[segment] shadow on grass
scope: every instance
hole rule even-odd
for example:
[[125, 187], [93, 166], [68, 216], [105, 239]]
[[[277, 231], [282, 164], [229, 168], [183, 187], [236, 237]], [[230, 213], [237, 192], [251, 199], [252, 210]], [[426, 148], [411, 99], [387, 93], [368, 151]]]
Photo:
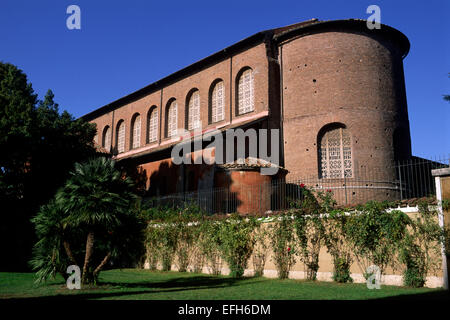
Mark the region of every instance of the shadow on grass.
[[249, 280], [245, 278], [222, 278], [211, 276], [195, 276], [193, 277], [179, 277], [164, 281], [157, 281], [123, 282], [117, 281], [107, 282], [102, 281], [99, 285], [107, 285], [116, 287], [129, 288], [162, 288], [166, 289], [175, 288], [200, 287], [204, 288], [230, 286], [235, 285]]
[[450, 301], [450, 292], [447, 290], [438, 290], [440, 291], [426, 292], [427, 293], [408, 294], [393, 296], [374, 299], [375, 300], [383, 300], [387, 301], [392, 300], [403, 300], [401, 301], [408, 300], [422, 301], [439, 300], [443, 300]]
[[[54, 295], [49, 295], [34, 297], [22, 297], [18, 299], [35, 300], [60, 300], [89, 299], [108, 298], [141, 294], [148, 294], [165, 293], [206, 289], [221, 288], [246, 285], [250, 279], [252, 284], [263, 280], [256, 281], [252, 278], [220, 278], [212, 276], [196, 276], [192, 277], [181, 277], [172, 279], [165, 281], [158, 281], [122, 282], [118, 281], [104, 282], [100, 282], [99, 286], [84, 290], [91, 290], [91, 292], [76, 293], [76, 292], [66, 294], [62, 293], [58, 293]], [[126, 291], [112, 292], [100, 292], [103, 290], [113, 291], [126, 289]], [[151, 300], [151, 297], [146, 298]]]

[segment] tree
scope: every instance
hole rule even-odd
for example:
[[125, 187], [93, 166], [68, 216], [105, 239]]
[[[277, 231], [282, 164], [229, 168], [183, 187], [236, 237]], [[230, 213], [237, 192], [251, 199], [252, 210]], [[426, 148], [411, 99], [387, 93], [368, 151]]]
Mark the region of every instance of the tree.
[[23, 187], [27, 170], [27, 161], [29, 158], [29, 148], [31, 144], [33, 116], [34, 107], [37, 101], [37, 97], [27, 79], [26, 75], [20, 70], [10, 64], [6, 64], [0, 63], [0, 167], [0, 193], [3, 198], [20, 199], [24, 193]]
[[[129, 178], [123, 177], [120, 171], [116, 169], [114, 161], [100, 156], [83, 163], [77, 163], [74, 170], [64, 186], [56, 195], [56, 199], [62, 206], [67, 215], [64, 220], [72, 228], [85, 234], [86, 238], [85, 254], [82, 272], [82, 284], [95, 283], [99, 273], [111, 258], [114, 248], [120, 244], [114, 241], [120, 234], [116, 234], [125, 222], [128, 226], [137, 219], [133, 207], [137, 199], [133, 191], [133, 183]], [[105, 253], [97, 267], [93, 266], [94, 249], [97, 235], [102, 241]], [[122, 228], [122, 232], [130, 232], [133, 230], [127, 230]], [[133, 237], [137, 235], [130, 233], [127, 237]]]
[[38, 240], [33, 249], [33, 256], [30, 263], [33, 269], [37, 270], [37, 282], [41, 282], [51, 276], [55, 276], [59, 272], [65, 280], [67, 277], [66, 266], [70, 264], [77, 264], [76, 259], [71, 248], [69, 237], [73, 238], [70, 228], [66, 221], [67, 216], [67, 212], [63, 210], [60, 202], [52, 199], [49, 203], [41, 207], [37, 215], [32, 219], [32, 223], [36, 226], [36, 231]]
[[43, 101], [39, 101], [25, 74], [14, 65], [0, 62], [0, 199], [3, 208], [9, 208], [0, 212], [2, 221], [0, 225], [0, 240], [2, 253], [9, 258], [1, 260], [0, 270], [26, 270], [34, 239], [30, 218], [36, 214], [40, 206], [48, 202], [54, 195], [58, 188], [62, 186], [75, 162], [82, 161], [95, 155], [96, 151], [93, 145], [93, 140], [96, 130], [95, 126], [80, 119], [76, 120], [67, 112], [59, 113], [59, 106], [54, 101], [54, 94], [49, 89]]

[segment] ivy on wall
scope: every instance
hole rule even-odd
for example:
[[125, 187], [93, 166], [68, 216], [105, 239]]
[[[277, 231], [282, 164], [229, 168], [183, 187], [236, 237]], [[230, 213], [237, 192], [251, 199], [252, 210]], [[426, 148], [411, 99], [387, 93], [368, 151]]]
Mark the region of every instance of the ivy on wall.
[[438, 223], [436, 209], [427, 202], [419, 203], [419, 213], [413, 218], [398, 210], [391, 210], [389, 204], [371, 201], [349, 212], [341, 208], [337, 208], [331, 192], [318, 192], [302, 187], [302, 201], [292, 204], [290, 209], [280, 215], [263, 218], [243, 217], [236, 214], [224, 218], [204, 215], [195, 205], [182, 208], [149, 208], [147, 214], [149, 222], [147, 230], [147, 260], [151, 269], [156, 269], [158, 262], [163, 270], [170, 270], [173, 263], [182, 272], [188, 271], [201, 272], [206, 265], [210, 273], [217, 275], [221, 273], [223, 262], [227, 264], [231, 277], [242, 277], [251, 257], [255, 276], [262, 276], [270, 251], [279, 279], [288, 278], [291, 269], [298, 259], [304, 264], [307, 280], [316, 280], [320, 265], [319, 256], [321, 248], [325, 247], [333, 259], [333, 280], [337, 282], [352, 282], [350, 268], [355, 261], [367, 280], [371, 275], [367, 271], [369, 266], [378, 265], [383, 275], [388, 267], [403, 271], [404, 284], [408, 286], [420, 287], [424, 285], [428, 274], [437, 270], [440, 260], [440, 245], [444, 235]]

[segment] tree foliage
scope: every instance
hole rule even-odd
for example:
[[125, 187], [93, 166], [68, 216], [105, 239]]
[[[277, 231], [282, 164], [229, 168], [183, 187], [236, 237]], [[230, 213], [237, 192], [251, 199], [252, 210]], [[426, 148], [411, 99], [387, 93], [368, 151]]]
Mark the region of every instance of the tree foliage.
[[54, 195], [58, 188], [62, 186], [75, 162], [82, 161], [95, 155], [96, 151], [93, 145], [93, 140], [96, 130], [95, 126], [80, 119], [76, 120], [66, 111], [60, 113], [58, 104], [54, 103], [54, 95], [50, 89], [43, 100], [39, 100], [25, 74], [14, 65], [0, 62], [0, 151], [0, 199], [3, 208], [10, 208], [2, 211], [2, 223], [0, 227], [2, 250], [11, 259], [2, 259], [0, 270], [26, 270], [26, 262], [30, 257], [34, 233], [29, 219], [36, 214], [40, 206], [48, 202]]
[[34, 248], [34, 254], [31, 264], [37, 272], [39, 281], [45, 280], [48, 276], [53, 275], [57, 272], [64, 273], [69, 263], [79, 265], [82, 261], [82, 283], [87, 284], [95, 283], [100, 272], [111, 259], [125, 259], [134, 254], [138, 258], [143, 252], [143, 233], [144, 225], [138, 214], [136, 204], [137, 199], [133, 191], [133, 183], [118, 170], [112, 160], [99, 157], [83, 163], [77, 163], [74, 170], [65, 184], [57, 193], [55, 199], [48, 204], [42, 207], [37, 216], [33, 219], [36, 229], [38, 240]]

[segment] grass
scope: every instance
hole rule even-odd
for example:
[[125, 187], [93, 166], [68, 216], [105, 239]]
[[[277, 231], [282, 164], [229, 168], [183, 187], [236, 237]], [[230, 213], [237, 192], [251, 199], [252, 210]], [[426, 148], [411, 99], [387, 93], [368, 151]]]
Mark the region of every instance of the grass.
[[95, 299], [169, 300], [173, 299], [180, 300], [238, 300], [242, 299], [249, 300], [276, 300], [280, 299], [287, 300], [321, 300], [374, 299], [393, 298], [410, 299], [437, 298], [448, 299], [448, 294], [441, 289], [417, 288], [411, 288], [392, 286], [384, 286], [379, 290], [370, 290], [363, 284], [340, 284], [328, 282], [314, 282], [288, 279], [283, 280], [264, 278], [251, 278], [235, 279], [225, 276], [211, 276], [203, 274], [152, 271], [137, 269], [125, 269], [121, 270], [111, 270], [102, 272], [100, 276], [100, 284], [96, 287], [73, 290], [67, 289], [61, 276], [44, 284], [38, 285], [34, 283], [34, 273], [22, 273], [0, 272], [0, 299], [17, 298], [74, 299], [72, 298]]

